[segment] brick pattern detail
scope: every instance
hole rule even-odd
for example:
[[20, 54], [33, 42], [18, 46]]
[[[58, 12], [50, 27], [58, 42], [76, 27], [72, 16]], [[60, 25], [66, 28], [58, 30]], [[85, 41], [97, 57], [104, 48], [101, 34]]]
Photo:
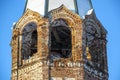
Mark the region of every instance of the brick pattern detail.
[[[47, 16], [45, 17], [40, 16], [37, 12], [32, 11], [28, 9], [21, 18], [16, 24], [15, 28], [13, 30], [11, 45], [12, 47], [12, 69], [11, 80], [50, 80], [50, 78], [54, 80], [108, 80], [108, 73], [106, 51], [106, 31], [97, 19], [94, 13], [88, 16], [85, 16], [85, 18], [83, 21], [80, 17], [80, 16], [74, 13], [69, 10], [63, 5], [62, 6], [49, 12]], [[67, 23], [69, 27], [71, 30], [72, 52], [72, 56], [69, 58], [62, 58], [58, 60], [55, 60], [52, 62], [49, 61], [49, 57], [50, 51], [49, 52], [50, 44], [50, 40], [49, 42], [50, 36], [50, 29], [51, 23], [59, 19], [64, 19]], [[37, 26], [38, 41], [37, 44], [37, 52], [28, 59], [21, 59], [22, 51], [21, 52], [22, 46], [22, 31], [27, 24], [32, 23], [30, 22], [34, 22]], [[87, 35], [86, 31], [87, 25], [88, 26], [90, 26], [94, 29], [93, 30], [92, 32], [90, 29], [87, 29], [89, 32], [90, 33], [94, 33], [94, 32], [98, 33], [94, 36], [93, 36]], [[95, 38], [95, 36], [98, 36], [101, 35], [102, 40], [99, 40], [98, 43], [93, 42], [89, 42], [89, 41], [93, 41], [93, 38]], [[97, 54], [97, 56], [99, 55], [99, 61], [94, 61], [95, 57], [95, 53], [93, 49], [95, 46], [99, 54]], [[88, 46], [91, 54], [91, 61], [87, 59], [86, 48]], [[99, 42], [102, 48], [98, 49], [97, 46]], [[100, 65], [100, 67], [96, 67], [96, 65]], [[94, 43], [95, 45], [93, 48], [92, 46]]]

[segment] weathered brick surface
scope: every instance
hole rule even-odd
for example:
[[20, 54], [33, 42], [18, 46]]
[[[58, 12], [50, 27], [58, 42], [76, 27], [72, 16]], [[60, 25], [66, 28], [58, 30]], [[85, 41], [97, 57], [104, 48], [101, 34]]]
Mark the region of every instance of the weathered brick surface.
[[[106, 47], [106, 32], [103, 27], [97, 19], [93, 13], [92, 14], [88, 16], [83, 20], [76, 14], [70, 11], [66, 8], [66, 7], [62, 6], [61, 7], [56, 9], [52, 11], [48, 14], [47, 18], [43, 17], [42, 17], [37, 13], [28, 9], [25, 13], [17, 23], [16, 26], [13, 31], [12, 39], [11, 43], [12, 49], [12, 69], [11, 80], [49, 80], [51, 77], [51, 80], [108, 80], [108, 70], [107, 66]], [[72, 48], [71, 53], [72, 51], [72, 56], [68, 58], [63, 58], [49, 62], [52, 60], [49, 60], [51, 40], [50, 37], [50, 28], [52, 24], [51, 23], [59, 19], [63, 19], [66, 21], [71, 32], [71, 38]], [[22, 32], [26, 25], [32, 22], [36, 23], [37, 29], [37, 35], [38, 33], [37, 40], [38, 38], [37, 47], [37, 52], [35, 53], [27, 59], [23, 59], [21, 58], [22, 54], [22, 51], [21, 51], [23, 43], [21, 42], [23, 41], [22, 36]], [[89, 57], [90, 59], [87, 58]]]

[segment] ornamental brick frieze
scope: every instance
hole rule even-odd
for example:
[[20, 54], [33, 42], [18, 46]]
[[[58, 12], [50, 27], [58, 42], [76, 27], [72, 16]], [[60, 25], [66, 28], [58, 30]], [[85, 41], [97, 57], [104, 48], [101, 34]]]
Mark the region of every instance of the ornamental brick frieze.
[[[55, 76], [58, 77], [56, 76], [61, 77], [77, 77], [75, 76], [79, 75], [78, 69], [79, 71], [79, 68], [64, 68], [60, 67], [62, 68], [57, 68], [51, 67], [51, 76]], [[78, 72], [78, 73], [77, 73], [77, 72]]]
[[[63, 13], [64, 14], [65, 13], [70, 15], [67, 16], [71, 16], [73, 19], [80, 20], [80, 17], [81, 16], [79, 16], [66, 8], [64, 5], [62, 5], [58, 8], [53, 10], [48, 13], [50, 17], [50, 13], [52, 18], [53, 17], [55, 17], [52, 15], [55, 15], [59, 13]], [[59, 16], [58, 15], [58, 17], [59, 17]], [[80, 22], [81, 22], [82, 21], [80, 21]]]

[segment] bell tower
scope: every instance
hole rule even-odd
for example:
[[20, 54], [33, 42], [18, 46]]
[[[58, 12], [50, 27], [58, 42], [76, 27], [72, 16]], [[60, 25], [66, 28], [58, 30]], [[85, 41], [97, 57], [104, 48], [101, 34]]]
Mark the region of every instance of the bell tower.
[[106, 37], [107, 31], [96, 17], [95, 13], [90, 0], [26, 0], [26, 4], [23, 16], [20, 18], [18, 22], [14, 25], [11, 43], [12, 51], [12, 69], [11, 80], [108, 80], [107, 54], [106, 49], [106, 44], [107, 42]]

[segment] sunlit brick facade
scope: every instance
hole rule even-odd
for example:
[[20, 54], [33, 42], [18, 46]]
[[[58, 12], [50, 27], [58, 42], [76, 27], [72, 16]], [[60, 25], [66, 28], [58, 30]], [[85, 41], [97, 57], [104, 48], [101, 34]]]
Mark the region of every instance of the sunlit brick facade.
[[[28, 6], [25, 11], [23, 15], [19, 20], [14, 26], [13, 31], [11, 43], [12, 49], [12, 69], [11, 80], [108, 80], [108, 72], [107, 61], [106, 42], [107, 44], [106, 36], [107, 32], [98, 19], [96, 18], [95, 13], [93, 9], [88, 10], [88, 12], [82, 17], [78, 14], [79, 10], [76, 7], [80, 7], [76, 5], [75, 6], [75, 10], [74, 11], [67, 8], [67, 2], [66, 5], [63, 4], [60, 6], [47, 12], [48, 11], [44, 10], [45, 12], [44, 17], [42, 14], [41, 16], [39, 12], [29, 9], [30, 4], [26, 6]], [[49, 2], [46, 2], [45, 5], [47, 4]], [[30, 0], [28, 0], [29, 3]]]

